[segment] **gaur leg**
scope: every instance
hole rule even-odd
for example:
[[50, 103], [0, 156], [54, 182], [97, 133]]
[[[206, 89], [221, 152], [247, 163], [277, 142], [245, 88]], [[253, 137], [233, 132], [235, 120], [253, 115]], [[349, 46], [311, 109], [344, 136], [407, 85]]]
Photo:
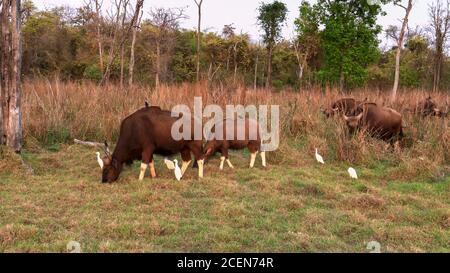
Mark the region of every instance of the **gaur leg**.
[[140, 171], [139, 180], [143, 180], [148, 164], [146, 164], [142, 162], [141, 164]]
[[263, 150], [260, 154], [262, 162], [262, 166], [265, 167], [266, 167], [266, 158], [265, 153]]
[[220, 169], [222, 170], [223, 169], [224, 161], [226, 161], [228, 166], [232, 169], [234, 169], [234, 167], [230, 161], [229, 159], [228, 148], [225, 144], [221, 149], [221, 155], [222, 155], [220, 159], [221, 159]]
[[226, 150], [227, 153], [227, 149], [222, 149], [221, 150], [220, 164], [219, 169], [222, 170], [223, 170], [225, 160], [227, 159], [227, 156], [224, 155], [224, 150]]
[[259, 152], [256, 151], [254, 152], [252, 152], [251, 155], [250, 164], [250, 168], [253, 168], [254, 166], [255, 161], [257, 153]]
[[220, 170], [223, 170], [225, 159], [226, 158], [222, 155], [220, 158], [221, 162], [220, 160], [220, 168], [219, 166]]
[[152, 178], [155, 178], [156, 176], [156, 172], [155, 170], [153, 156], [152, 158], [149, 165], [150, 165], [150, 173]]
[[223, 147], [219, 150], [221, 150], [220, 165], [220, 170], [223, 170], [224, 164], [225, 160], [230, 168], [234, 168], [234, 166], [233, 166], [228, 158], [228, 148], [224, 147]]
[[251, 154], [250, 163], [250, 168], [253, 168], [254, 166], [255, 161], [257, 153], [258, 153], [259, 147], [259, 146], [252, 142], [251, 141], [248, 145], [248, 148]]
[[156, 177], [156, 174], [154, 166], [153, 157], [153, 147], [150, 146], [143, 150], [142, 155], [142, 159], [140, 171], [139, 180], [143, 180], [147, 166], [150, 165], [150, 170], [152, 178]]
[[186, 147], [186, 148], [181, 151], [182, 164], [181, 168], [182, 176], [183, 176], [188, 167], [191, 162], [191, 154], [190, 149]]
[[198, 176], [199, 178], [203, 178], [203, 172], [204, 160], [202, 150], [202, 142], [201, 140], [199, 141], [193, 141], [189, 142], [187, 146], [193, 154], [197, 163], [198, 167]]

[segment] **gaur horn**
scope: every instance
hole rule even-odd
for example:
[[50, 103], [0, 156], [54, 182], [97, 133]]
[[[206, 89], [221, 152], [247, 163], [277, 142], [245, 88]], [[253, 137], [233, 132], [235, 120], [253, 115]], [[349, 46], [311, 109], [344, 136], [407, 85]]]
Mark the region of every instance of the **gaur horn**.
[[356, 116], [356, 119], [360, 120], [363, 116], [363, 112], [360, 113], [360, 114]]
[[348, 117], [344, 114], [343, 113], [343, 117], [345, 121], [349, 121], [351, 119]]
[[109, 146], [106, 140], [104, 142], [104, 148], [105, 154], [109, 157], [110, 157], [110, 153]]

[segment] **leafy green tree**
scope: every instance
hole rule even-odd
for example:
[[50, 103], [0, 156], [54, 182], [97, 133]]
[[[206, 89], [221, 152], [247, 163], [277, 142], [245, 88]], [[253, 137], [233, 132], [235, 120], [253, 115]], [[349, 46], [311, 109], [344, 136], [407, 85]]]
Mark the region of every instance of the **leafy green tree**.
[[258, 7], [259, 14], [257, 18], [258, 23], [264, 32], [263, 36], [263, 40], [266, 46], [267, 52], [267, 79], [266, 86], [270, 88], [272, 85], [272, 63], [273, 51], [278, 41], [281, 37], [281, 30], [283, 22], [286, 20], [287, 13], [288, 11], [286, 5], [282, 2], [274, 0], [276, 1], [267, 4], [263, 3]]
[[294, 39], [293, 44], [297, 60], [298, 66], [298, 79], [301, 81], [303, 77], [304, 73], [308, 66], [308, 62], [319, 53], [320, 47], [320, 39], [319, 24], [320, 24], [317, 12], [308, 2], [302, 1], [300, 8], [300, 14], [294, 23], [296, 27], [297, 36]]
[[323, 28], [320, 35], [324, 61], [319, 72], [319, 78], [324, 82], [340, 85], [341, 91], [345, 87], [352, 87], [359, 86], [365, 83], [367, 79], [367, 69], [369, 65], [377, 61], [379, 55], [377, 35], [381, 32], [382, 28], [376, 23], [378, 15], [382, 14], [381, 6], [371, 4], [367, 1], [353, 0], [346, 1], [342, 0], [336, 0], [332, 1], [324, 0], [319, 0], [314, 6], [315, 11]]

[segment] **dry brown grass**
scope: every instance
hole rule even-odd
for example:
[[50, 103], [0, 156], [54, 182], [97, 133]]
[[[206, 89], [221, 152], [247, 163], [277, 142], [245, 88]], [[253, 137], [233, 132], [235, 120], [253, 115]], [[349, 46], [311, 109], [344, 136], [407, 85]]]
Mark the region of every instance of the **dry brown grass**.
[[[247, 90], [237, 87], [210, 88], [205, 84], [164, 87], [158, 90], [137, 87], [121, 90], [115, 86], [99, 87], [90, 83], [70, 83], [35, 81], [25, 83], [23, 104], [26, 145], [20, 157], [6, 149], [0, 150], [0, 252], [65, 252], [67, 241], [78, 240], [84, 252], [165, 252], [178, 251], [201, 252], [367, 252], [366, 243], [375, 239], [381, 243], [383, 252], [449, 252], [450, 222], [449, 119], [422, 119], [405, 112], [405, 120], [408, 125], [402, 151], [397, 153], [384, 143], [361, 133], [351, 138], [347, 137], [345, 127], [339, 119], [324, 119], [319, 107], [343, 96], [334, 90], [272, 93], [262, 90]], [[179, 103], [192, 105], [194, 95], [202, 95], [204, 104], [279, 104], [281, 111], [281, 142], [278, 150], [268, 154], [268, 167], [263, 169], [258, 160], [255, 169], [248, 171], [248, 152], [234, 152], [230, 155], [236, 168], [218, 171], [219, 158], [212, 158], [205, 167], [205, 179], [197, 180], [195, 170], [189, 169], [181, 182], [174, 181], [172, 172], [167, 170], [160, 157], [155, 157], [157, 178], [138, 181], [139, 163], [126, 168], [117, 183], [100, 184], [101, 173], [96, 161], [94, 148], [71, 144], [73, 138], [101, 141], [105, 138], [115, 142], [120, 122], [126, 116], [144, 105], [145, 100], [167, 109]], [[393, 107], [399, 111], [410, 107], [429, 94], [418, 89], [400, 93], [399, 101]], [[356, 98], [382, 102], [388, 95], [360, 89], [352, 94]], [[351, 180], [346, 171], [350, 164], [356, 168], [360, 176], [359, 180]], [[315, 146], [325, 158], [326, 165], [317, 164], [314, 159]], [[34, 174], [26, 174], [21, 157], [34, 168]], [[434, 98], [442, 104], [448, 99], [448, 95], [435, 93]]]
[[[62, 142], [69, 143], [75, 138], [101, 141], [107, 139], [114, 142], [117, 138], [120, 121], [125, 117], [144, 105], [145, 100], [167, 109], [181, 103], [192, 107], [194, 96], [201, 96], [204, 105], [213, 103], [223, 106], [230, 104], [276, 104], [281, 106], [281, 147], [271, 158], [272, 163], [288, 163], [296, 159], [296, 153], [314, 152], [314, 147], [318, 147], [322, 154], [330, 160], [369, 164], [375, 160], [400, 161], [404, 166], [405, 172], [400, 172], [394, 175], [401, 177], [411, 173], [410, 178], [425, 169], [427, 173], [435, 173], [437, 166], [447, 165], [450, 160], [450, 131], [448, 127], [449, 119], [429, 118], [419, 118], [404, 110], [411, 108], [430, 94], [422, 90], [411, 90], [401, 92], [396, 103], [390, 106], [388, 102], [388, 94], [366, 90], [359, 90], [350, 95], [339, 94], [336, 90], [326, 90], [314, 89], [295, 92], [288, 91], [272, 92], [265, 90], [255, 90], [229, 86], [209, 87], [206, 83], [163, 86], [158, 89], [136, 86], [122, 89], [114, 85], [100, 87], [90, 82], [78, 83], [63, 83], [59, 81], [42, 80], [24, 83], [24, 91], [23, 110], [25, 137], [32, 147], [37, 142], [52, 145]], [[404, 121], [408, 126], [402, 152], [396, 153], [385, 143], [366, 136], [363, 132], [352, 138], [347, 137], [345, 126], [339, 118], [326, 120], [320, 110], [320, 106], [327, 106], [337, 99], [345, 96], [352, 96], [359, 99], [365, 99], [392, 107], [404, 115]], [[448, 93], [431, 94], [435, 101], [442, 105], [449, 101]], [[296, 149], [292, 150], [293, 144]]]

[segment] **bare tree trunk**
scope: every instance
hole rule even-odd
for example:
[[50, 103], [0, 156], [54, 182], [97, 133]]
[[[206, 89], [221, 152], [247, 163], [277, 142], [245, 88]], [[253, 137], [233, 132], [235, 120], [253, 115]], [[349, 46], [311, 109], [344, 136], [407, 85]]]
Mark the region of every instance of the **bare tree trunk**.
[[100, 70], [103, 74], [104, 71], [103, 54], [103, 47], [101, 29], [101, 11], [102, 3], [99, 2], [99, 0], [95, 0], [96, 18], [96, 27], [98, 44], [99, 56], [99, 60]]
[[413, 0], [408, 0], [408, 5], [406, 8], [399, 4], [395, 4], [405, 9], [405, 14], [397, 43], [396, 55], [395, 64], [395, 74], [394, 83], [391, 95], [391, 102], [395, 102], [396, 98], [399, 84], [400, 72], [401, 50], [402, 51], [404, 37], [407, 26], [408, 25], [409, 15], [412, 9], [413, 5]]
[[238, 68], [237, 57], [237, 48], [238, 42], [236, 42], [233, 48], [234, 54], [233, 52], [234, 56], [233, 54], [234, 67], [233, 84], [237, 83], [236, 82], [237, 72]]
[[226, 67], [226, 71], [229, 72], [230, 55], [231, 48], [230, 46], [227, 51], [227, 56]]
[[304, 70], [304, 66], [302, 63], [300, 66], [299, 64], [299, 67], [298, 78], [300, 84], [303, 78]]
[[7, 101], [9, 86], [9, 78], [10, 80], [9, 70], [10, 43], [9, 39], [10, 35], [9, 30], [9, 18], [8, 20], [10, 5], [9, 0], [3, 0], [1, 14], [0, 18], [1, 20], [1, 51], [0, 62], [1, 66], [0, 77], [0, 145], [6, 145], [7, 117]]
[[[124, 78], [124, 69], [125, 49], [125, 43], [121, 43], [120, 48], [120, 87], [123, 88]], [[125, 23], [127, 15], [127, 9], [128, 1], [125, 1], [121, 25], [122, 31], [122, 37], [127, 35], [127, 33], [125, 33]]]
[[293, 43], [298, 65], [298, 72], [297, 74], [299, 83], [300, 85], [303, 78], [305, 66], [307, 65], [307, 61], [309, 54], [309, 53], [306, 49], [305, 51], [302, 57], [302, 54], [301, 56], [299, 43], [298, 41], [294, 41]]
[[442, 66], [442, 59], [441, 57], [443, 53], [442, 51], [438, 51], [437, 53], [436, 51], [435, 65], [433, 81], [433, 92], [438, 92], [440, 88], [440, 82]]
[[[135, 58], [135, 47], [137, 32], [139, 28], [143, 13], [144, 12], [140, 11], [140, 15], [138, 20], [136, 24], [133, 25], [132, 43], [131, 46], [130, 52], [129, 71], [129, 85], [131, 86], [133, 83], [134, 70]], [[141, 6], [139, 6], [137, 8], [141, 9]]]
[[450, 1], [447, 0], [445, 7], [441, 1], [442, 0], [437, 0], [435, 4], [429, 6], [429, 14], [431, 18], [431, 22], [430, 24], [433, 30], [435, 48], [434, 65], [433, 90], [435, 92], [439, 91], [442, 71], [442, 67], [444, 58], [444, 52], [446, 43], [448, 39], [448, 35], [450, 31]]
[[120, 64], [121, 62], [120, 71], [120, 87], [123, 88], [124, 78], [124, 65], [125, 51], [124, 44], [121, 45]]
[[200, 78], [200, 59], [201, 41], [201, 7], [203, 0], [194, 0], [198, 8], [198, 17], [197, 36], [197, 58], [196, 77], [196, 81], [198, 82]]
[[257, 86], [257, 80], [258, 66], [259, 56], [257, 51], [256, 53], [255, 67], [254, 78], [254, 90], [256, 90]]
[[21, 0], [12, 1], [12, 52], [13, 58], [12, 85], [9, 101], [9, 114], [7, 138], [7, 145], [13, 148], [16, 152], [20, 152], [22, 147], [22, 123], [21, 100], [22, 93], [21, 78], [21, 64], [22, 60], [21, 49]]
[[155, 82], [155, 87], [158, 88], [160, 84], [160, 80], [161, 62], [161, 57], [160, 42], [159, 37], [156, 42], [156, 65]]
[[21, 36], [21, 0], [3, 0], [2, 5], [1, 19], [2, 45], [1, 74], [1, 101], [2, 99], [1, 110], [2, 125], [1, 134], [1, 144], [5, 144], [10, 147], [16, 152], [20, 153], [22, 146], [22, 124], [21, 101]]
[[268, 51], [268, 56], [267, 61], [268, 59], [267, 68], [267, 75], [266, 88], [271, 88], [272, 86], [272, 61], [273, 47], [271, 46], [269, 46]]
[[[116, 44], [118, 28], [116, 28], [115, 33], [113, 37], [113, 42], [111, 47], [107, 65], [102, 80], [100, 84], [102, 85], [109, 81], [111, 66], [117, 54], [115, 50], [115, 44]], [[136, 22], [138, 19], [139, 14], [138, 10], [142, 8], [144, 0], [139, 0], [136, 2], [136, 6], [135, 11], [130, 24], [127, 29], [122, 36], [120, 41], [119, 46], [120, 47], [127, 41], [128, 33], [130, 33], [132, 27]], [[117, 25], [120, 18], [120, 11], [119, 9], [117, 15], [116, 19], [116, 23]], [[117, 5], [118, 7], [120, 3], [121, 5], [122, 0], [119, 0], [119, 4]], [[127, 2], [129, 1], [125, 0], [125, 3], [129, 3]]]
[[101, 83], [102, 85], [108, 82], [109, 80], [111, 70], [111, 66], [114, 60], [115, 56], [115, 51], [117, 38], [119, 30], [119, 26], [118, 26], [120, 18], [120, 12], [122, 4], [122, 0], [118, 0], [120, 1], [116, 4], [117, 11], [116, 15], [116, 19], [114, 23], [114, 32], [109, 52], [108, 60], [105, 71], [104, 70], [103, 77]]

